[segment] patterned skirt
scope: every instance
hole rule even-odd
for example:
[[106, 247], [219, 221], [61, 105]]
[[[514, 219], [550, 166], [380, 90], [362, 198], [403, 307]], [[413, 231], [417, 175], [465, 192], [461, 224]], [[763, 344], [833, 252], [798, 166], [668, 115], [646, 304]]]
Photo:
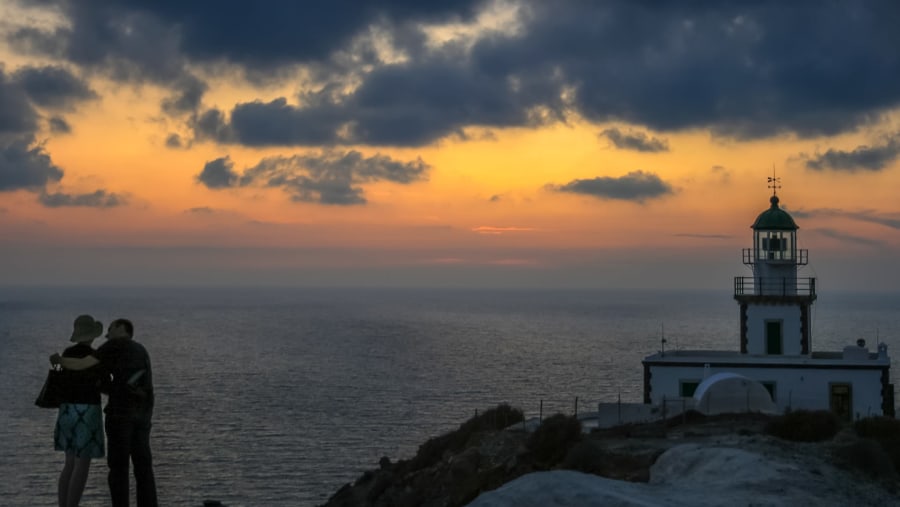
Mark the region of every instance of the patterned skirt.
[[59, 408], [54, 434], [54, 446], [55, 450], [74, 453], [77, 458], [98, 458], [105, 455], [105, 443], [101, 405], [63, 403]]

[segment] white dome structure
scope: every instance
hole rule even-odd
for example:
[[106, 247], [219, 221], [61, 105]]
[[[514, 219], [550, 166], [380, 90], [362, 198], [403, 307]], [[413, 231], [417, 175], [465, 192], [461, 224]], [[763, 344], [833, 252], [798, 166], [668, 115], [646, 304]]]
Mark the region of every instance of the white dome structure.
[[757, 412], [774, 414], [779, 412], [769, 392], [761, 383], [735, 373], [721, 372], [710, 376], [700, 383], [694, 393], [695, 409], [703, 414], [712, 415], [726, 413], [734, 413]]

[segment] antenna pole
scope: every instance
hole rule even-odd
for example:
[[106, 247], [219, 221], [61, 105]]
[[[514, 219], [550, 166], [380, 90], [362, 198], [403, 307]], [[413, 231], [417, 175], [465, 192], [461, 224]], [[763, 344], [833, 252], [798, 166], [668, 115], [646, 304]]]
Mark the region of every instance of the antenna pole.
[[661, 323], [661, 355], [665, 356], [665, 348], [666, 340], [664, 332], [664, 323]]
[[780, 177], [776, 177], [775, 167], [773, 163], [773, 175], [770, 177], [768, 177], [768, 184], [769, 182], [768, 188], [773, 189], [773, 195], [777, 195], [777, 189], [781, 188], [780, 182]]

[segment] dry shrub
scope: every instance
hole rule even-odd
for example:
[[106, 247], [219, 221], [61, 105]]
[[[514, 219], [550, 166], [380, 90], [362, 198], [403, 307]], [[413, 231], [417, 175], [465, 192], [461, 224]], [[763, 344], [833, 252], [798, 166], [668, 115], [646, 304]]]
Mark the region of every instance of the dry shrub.
[[823, 410], [817, 411], [797, 410], [773, 419], [766, 425], [766, 433], [785, 440], [800, 442], [815, 442], [828, 440], [834, 437], [841, 427], [841, 423], [835, 414]]
[[880, 480], [896, 480], [897, 474], [891, 458], [879, 442], [871, 439], [863, 438], [846, 445], [836, 448], [833, 452], [837, 464], [846, 468], [859, 471], [869, 477]]
[[552, 466], [560, 462], [574, 444], [581, 440], [582, 434], [582, 427], [580, 422], [576, 417], [556, 414], [543, 421], [539, 427], [530, 436], [526, 444], [534, 454], [535, 459], [547, 466]]
[[456, 430], [430, 439], [420, 446], [417, 453], [412, 462], [413, 468], [422, 468], [430, 466], [440, 461], [447, 452], [455, 453], [467, 446], [473, 436], [479, 433], [487, 431], [497, 431], [524, 420], [524, 415], [522, 411], [507, 404], [502, 404], [473, 417], [464, 423]]
[[606, 467], [609, 456], [600, 443], [593, 439], [587, 439], [573, 445], [569, 450], [560, 466], [562, 469], [574, 470], [586, 473], [598, 475], [602, 475]]
[[864, 438], [871, 438], [880, 440], [895, 439], [900, 438], [900, 420], [884, 416], [880, 417], [873, 417], [862, 419], [854, 423], [853, 427], [857, 434]]
[[884, 416], [862, 419], [853, 424], [853, 428], [860, 437], [871, 439], [877, 442], [892, 462], [895, 470], [900, 472], [900, 420]]

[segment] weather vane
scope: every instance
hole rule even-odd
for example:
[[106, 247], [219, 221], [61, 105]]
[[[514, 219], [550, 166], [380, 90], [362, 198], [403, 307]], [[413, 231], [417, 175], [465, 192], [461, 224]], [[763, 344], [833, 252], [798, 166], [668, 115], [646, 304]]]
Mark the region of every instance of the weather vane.
[[767, 178], [769, 183], [768, 188], [773, 189], [773, 195], [777, 195], [777, 189], [781, 188], [780, 182], [780, 178], [775, 176], [775, 168], [773, 164], [773, 176]]

